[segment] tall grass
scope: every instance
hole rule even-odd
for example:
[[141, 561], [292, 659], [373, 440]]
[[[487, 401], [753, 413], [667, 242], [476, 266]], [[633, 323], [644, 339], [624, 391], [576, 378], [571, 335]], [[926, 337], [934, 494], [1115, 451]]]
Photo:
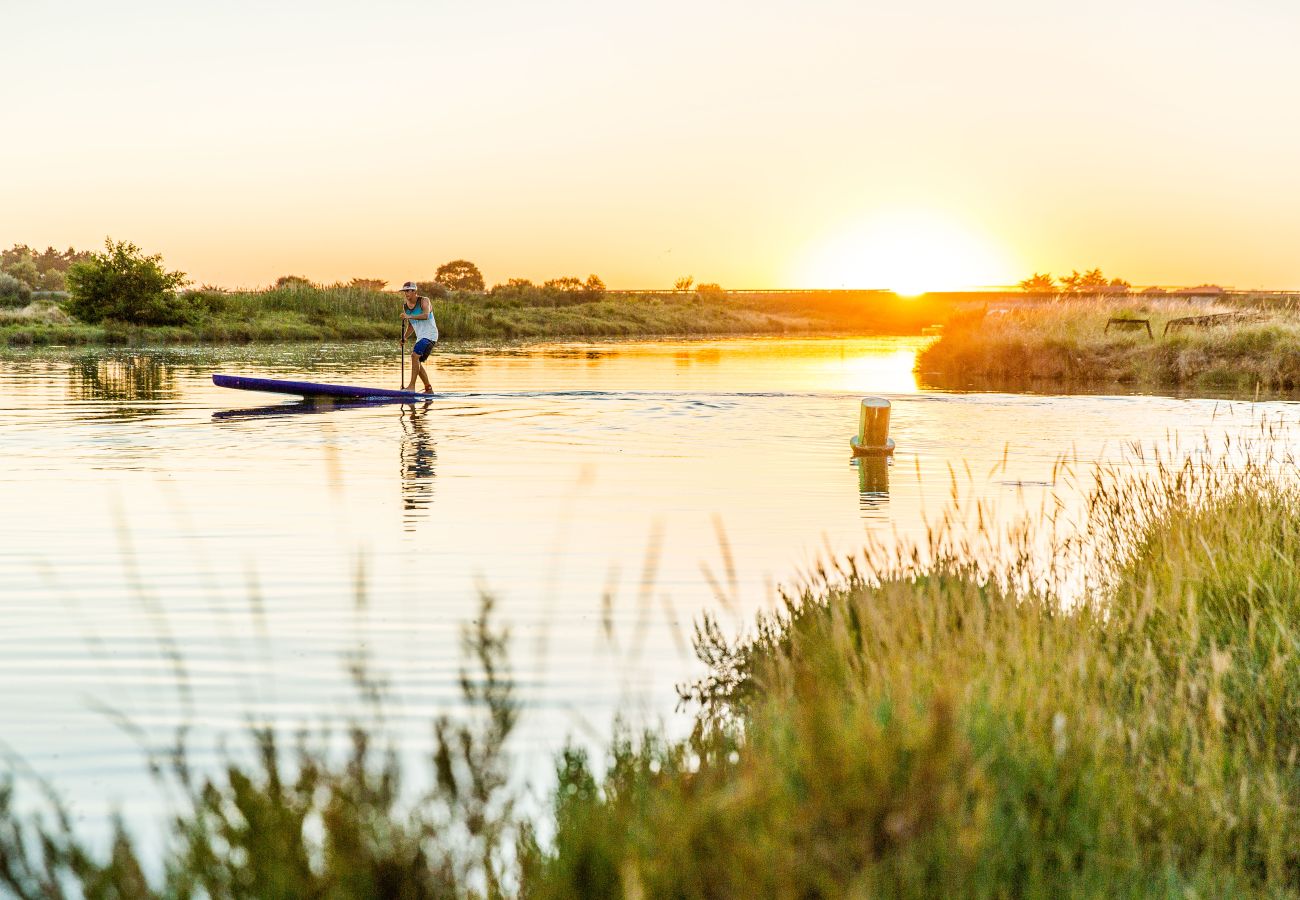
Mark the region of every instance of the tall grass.
[[711, 618], [699, 622], [695, 644], [708, 673], [681, 691], [695, 727], [687, 739], [621, 732], [599, 764], [574, 747], [559, 755], [552, 804], [542, 825], [515, 817], [501, 759], [515, 716], [502, 636], [481, 620], [467, 644], [482, 673], [463, 682], [482, 719], [459, 727], [443, 722], [433, 759], [435, 790], [412, 805], [400, 800], [398, 767], [363, 734], [342, 761], [306, 748], [293, 757], [262, 736], [260, 760], [205, 780], [179, 769], [189, 800], [176, 817], [162, 880], [149, 885], [125, 833], [99, 857], [83, 849], [64, 819], [39, 827], [0, 794], [0, 883], [20, 897], [52, 897], [71, 884], [94, 896], [917, 897], [1300, 897], [1300, 492], [1289, 457], [1266, 450], [1098, 471], [1079, 535], [1055, 549], [1091, 567], [1083, 595], [1064, 597], [1064, 587], [970, 558], [956, 542], [933, 540], [928, 558], [905, 553], [871, 572], [848, 565], [787, 599], [741, 639], [730, 639]]
[[[1157, 386], [1185, 385], [1204, 388], [1291, 389], [1300, 385], [1300, 315], [1293, 308], [1154, 301], [1140, 304], [1132, 301], [1074, 300], [991, 312], [981, 320], [955, 324], [918, 357], [917, 369], [957, 385], [988, 380], [1018, 383], [1035, 378], [1059, 382], [1130, 383]], [[1164, 335], [1164, 327], [1172, 318], [1232, 313], [1240, 319], [1208, 328], [1181, 328]], [[1149, 318], [1154, 337], [1141, 330], [1105, 329], [1109, 317]]]

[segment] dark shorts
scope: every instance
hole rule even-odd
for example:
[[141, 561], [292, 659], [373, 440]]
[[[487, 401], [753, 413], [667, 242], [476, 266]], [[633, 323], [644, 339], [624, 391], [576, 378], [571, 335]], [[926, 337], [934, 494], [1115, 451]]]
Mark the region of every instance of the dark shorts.
[[412, 349], [412, 353], [418, 356], [421, 362], [427, 360], [436, 342], [427, 338], [417, 340]]

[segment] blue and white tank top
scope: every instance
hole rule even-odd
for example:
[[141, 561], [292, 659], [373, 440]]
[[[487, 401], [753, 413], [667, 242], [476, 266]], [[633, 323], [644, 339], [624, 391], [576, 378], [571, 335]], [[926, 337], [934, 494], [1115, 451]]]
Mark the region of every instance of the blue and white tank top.
[[428, 339], [436, 342], [438, 338], [438, 331], [432, 311], [432, 302], [421, 295], [420, 299], [421, 305], [412, 310], [408, 309], [408, 314], [417, 314], [422, 311], [422, 303], [429, 303], [428, 319], [410, 319], [417, 340]]

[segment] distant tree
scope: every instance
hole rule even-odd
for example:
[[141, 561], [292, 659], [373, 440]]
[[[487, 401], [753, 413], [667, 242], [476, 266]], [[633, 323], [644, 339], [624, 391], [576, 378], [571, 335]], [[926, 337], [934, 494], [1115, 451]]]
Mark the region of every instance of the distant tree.
[[1029, 277], [1019, 282], [1020, 289], [1027, 293], [1054, 293], [1058, 290], [1054, 279], [1049, 273], [1035, 273]]
[[444, 300], [451, 297], [451, 291], [446, 285], [436, 281], [417, 281], [416, 284], [420, 293], [434, 299], [440, 299]]
[[1096, 292], [1107, 287], [1109, 283], [1106, 277], [1098, 267], [1085, 272], [1079, 280], [1078, 286], [1083, 293]]
[[701, 298], [715, 299], [719, 299], [725, 296], [725, 292], [718, 283], [704, 283], [697, 286], [696, 291], [697, 296]]
[[1219, 296], [1227, 292], [1222, 286], [1210, 284], [1205, 284], [1189, 288], [1181, 289], [1173, 293], [1179, 296]]
[[584, 291], [589, 294], [605, 294], [606, 288], [604, 283], [596, 274], [590, 274], [583, 286]]
[[62, 283], [60, 279], [47, 277], [54, 273], [60, 276], [66, 273], [72, 264], [89, 259], [92, 254], [75, 250], [71, 248], [61, 252], [51, 246], [38, 253], [26, 244], [16, 244], [9, 249], [0, 251], [0, 271], [7, 272], [35, 289], [50, 290], [62, 290], [47, 285]]
[[28, 303], [32, 292], [30, 286], [17, 278], [4, 272], [0, 272], [0, 302], [9, 305], [24, 305]]
[[434, 280], [452, 291], [480, 292], [484, 290], [485, 285], [483, 277], [476, 265], [467, 260], [460, 259], [447, 262], [438, 268]]
[[278, 277], [274, 285], [274, 289], [283, 289], [298, 290], [302, 289], [315, 288], [316, 286], [312, 281], [302, 276], [292, 275]]
[[198, 311], [194, 304], [181, 301], [174, 292], [187, 283], [185, 273], [165, 271], [160, 255], [145, 256], [137, 245], [124, 241], [116, 242], [108, 239], [105, 244], [106, 252], [72, 265], [67, 275], [71, 298], [68, 311], [82, 321], [93, 323], [109, 320], [148, 325], [175, 325], [192, 321]]
[[47, 246], [47, 248], [39, 254], [35, 256], [35, 260], [38, 270], [43, 274], [53, 271], [63, 271], [63, 255], [52, 246]]
[[40, 283], [36, 286], [43, 291], [51, 291], [60, 292], [66, 290], [66, 277], [64, 272], [58, 269], [52, 269], [43, 273], [40, 277]]
[[499, 283], [492, 286], [488, 293], [495, 296], [506, 296], [512, 298], [522, 298], [531, 292], [536, 291], [536, 287], [531, 280], [522, 278], [510, 278], [504, 283]]
[[387, 283], [385, 279], [369, 278], [362, 278], [358, 277], [351, 279], [348, 286], [355, 289], [371, 291], [383, 291]]
[[34, 251], [28, 246], [24, 244], [16, 244], [8, 250], [0, 251], [0, 270], [7, 270], [11, 265], [15, 264], [24, 259], [34, 259]]
[[563, 292], [579, 292], [585, 289], [584, 283], [578, 278], [573, 276], [565, 276], [544, 282], [543, 287], [547, 289]]
[[60, 270], [66, 274], [72, 265], [78, 262], [89, 260], [94, 254], [90, 251], [78, 251], [70, 247], [61, 254], [62, 258], [60, 265]]
[[32, 256], [26, 255], [4, 267], [5, 272], [23, 282], [30, 288], [35, 289], [40, 281], [40, 273]]
[[1112, 278], [1109, 283], [1109, 287], [1121, 289], [1125, 291], [1129, 290], [1132, 286], [1130, 282], [1121, 278]]
[[1110, 286], [1110, 282], [1099, 268], [1094, 268], [1081, 273], [1075, 270], [1068, 276], [1063, 276], [1059, 279], [1062, 291], [1067, 294], [1077, 295], [1107, 293]]
[[693, 276], [688, 275], [677, 279], [674, 283], [674, 290], [680, 292], [689, 292], [694, 284]]

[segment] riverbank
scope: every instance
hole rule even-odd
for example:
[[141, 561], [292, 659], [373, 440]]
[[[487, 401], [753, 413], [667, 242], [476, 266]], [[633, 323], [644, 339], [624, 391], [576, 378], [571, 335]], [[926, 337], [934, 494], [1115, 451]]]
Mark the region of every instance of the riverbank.
[[[940, 378], [950, 387], [984, 382], [1017, 384], [1037, 380], [1071, 384], [1116, 383], [1157, 387], [1170, 386], [1247, 390], [1259, 388], [1288, 390], [1300, 386], [1300, 316], [1291, 303], [1134, 302], [1084, 300], [990, 308], [982, 318], [959, 319], [944, 328], [941, 338], [918, 356], [916, 371]], [[1151, 335], [1142, 325], [1106, 327], [1112, 318], [1149, 320]], [[1203, 324], [1165, 326], [1180, 318], [1215, 316]]]
[[74, 882], [111, 896], [245, 896], [244, 886], [274, 884], [283, 896], [484, 896], [558, 897], [763, 896], [984, 897], [1007, 896], [1297, 896], [1300, 858], [1290, 837], [1300, 828], [1300, 783], [1293, 764], [1300, 749], [1300, 606], [1300, 488], [1277, 475], [1279, 459], [1254, 459], [1101, 472], [1077, 541], [1057, 548], [1072, 558], [1094, 561], [1085, 595], [1068, 602], [1048, 580], [1031, 590], [1023, 569], [994, 567], [938, 535], [923, 566], [902, 553], [866, 574], [849, 569], [801, 592], [735, 642], [705, 619], [695, 641], [708, 672], [682, 692], [695, 717], [693, 736], [681, 741], [658, 731], [619, 735], [600, 764], [573, 748], [556, 758], [557, 784], [541, 824], [516, 812], [506, 750], [518, 717], [504, 636], [489, 603], [466, 634], [472, 676], [461, 680], [473, 718], [438, 723], [428, 794], [407, 795], [380, 733], [359, 731], [342, 755], [305, 738], [294, 748], [268, 730], [255, 733], [256, 758], [233, 757], [224, 772], [200, 777], [169, 746], [159, 749], [159, 776], [174, 784], [178, 806], [163, 866], [144, 862], [124, 831], [106, 855], [83, 847], [70, 817], [45, 819], [43, 840], [7, 790], [0, 790], [0, 881], [17, 897], [48, 897], [50, 884]]
[[[886, 292], [696, 293], [627, 294], [611, 292], [559, 292], [536, 289], [482, 294], [455, 294], [433, 301], [441, 336], [448, 340], [500, 340], [542, 338], [639, 337], [807, 333], [914, 334], [946, 317], [952, 303], [943, 299], [905, 299]], [[253, 292], [198, 292], [178, 297], [177, 302], [191, 306], [188, 325], [154, 327], [112, 322], [92, 325], [76, 321], [58, 299], [42, 298], [22, 307], [0, 309], [0, 346], [74, 345], [139, 345], [388, 339], [397, 337], [399, 300], [391, 293], [353, 288], [320, 288], [300, 286]]]

